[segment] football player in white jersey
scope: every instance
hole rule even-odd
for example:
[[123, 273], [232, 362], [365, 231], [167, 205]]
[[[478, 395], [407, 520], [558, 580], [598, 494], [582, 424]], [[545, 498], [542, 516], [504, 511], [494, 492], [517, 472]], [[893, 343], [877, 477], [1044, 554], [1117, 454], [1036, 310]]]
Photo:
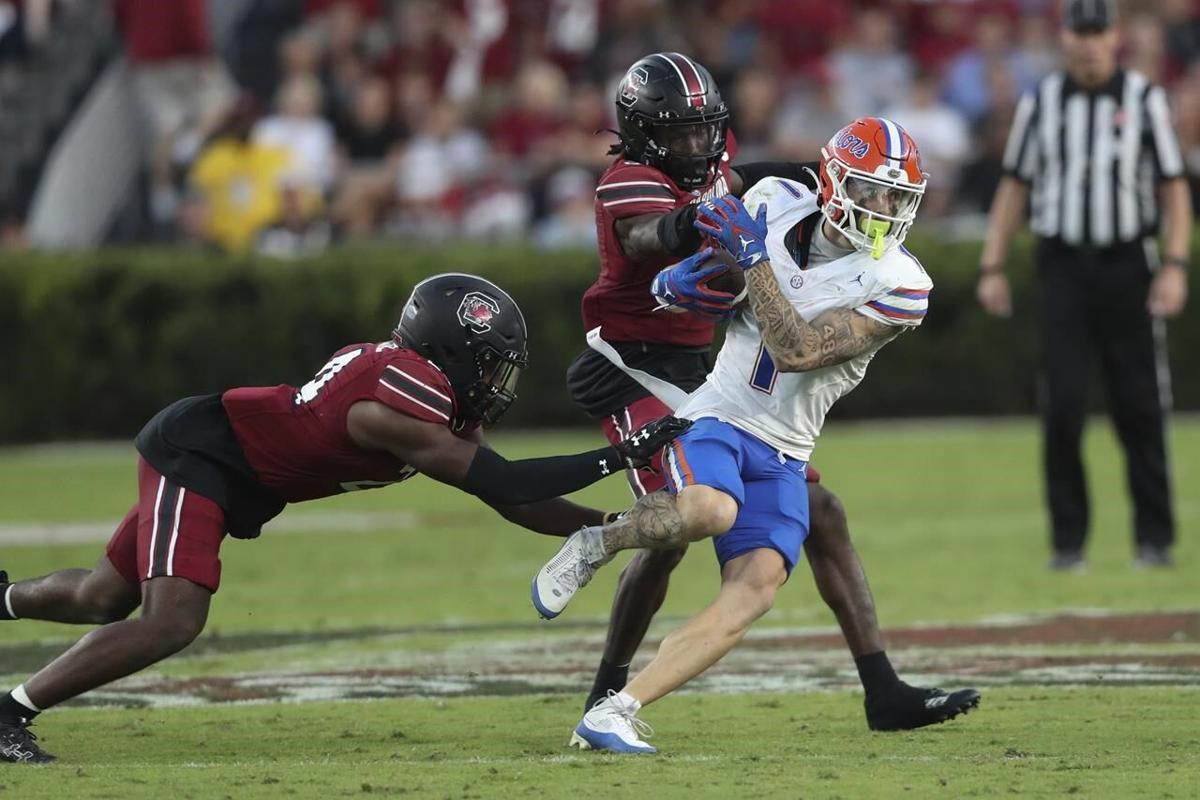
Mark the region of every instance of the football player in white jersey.
[[[674, 547], [712, 536], [722, 575], [721, 589], [714, 602], [664, 639], [654, 660], [623, 688], [592, 708], [575, 729], [572, 745], [620, 752], [653, 753], [637, 711], [705, 671], [727, 653], [768, 609], [795, 565], [809, 528], [805, 468], [830, 406], [859, 383], [876, 352], [899, 334], [921, 324], [933, 282], [902, 244], [927, 185], [916, 144], [894, 121], [874, 117], [858, 119], [838, 132], [821, 151], [818, 196], [797, 182], [771, 177], [755, 185], [741, 201], [730, 195], [700, 205], [696, 224], [744, 269], [749, 303], [732, 320], [712, 374], [675, 412], [696, 422], [668, 447], [668, 489], [642, 497], [622, 520], [576, 532], [533, 579], [532, 598], [542, 616], [555, 617], [598, 568], [623, 549]], [[979, 693], [969, 689], [948, 694], [933, 689], [927, 701], [960, 713], [979, 704]], [[669, 268], [677, 278], [711, 271], [711, 248]]]

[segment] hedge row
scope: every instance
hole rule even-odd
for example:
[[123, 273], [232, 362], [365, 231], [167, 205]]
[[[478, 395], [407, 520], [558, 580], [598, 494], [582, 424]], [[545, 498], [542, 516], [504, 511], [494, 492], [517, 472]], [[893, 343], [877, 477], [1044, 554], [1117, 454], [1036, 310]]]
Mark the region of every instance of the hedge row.
[[[208, 253], [176, 249], [113, 250], [74, 255], [8, 254], [0, 261], [0, 340], [5, 369], [0, 389], [0, 442], [131, 435], [156, 410], [176, 397], [234, 386], [303, 382], [342, 343], [386, 338], [413, 283], [442, 270], [483, 273], [510, 291], [524, 308], [531, 330], [531, 367], [522, 380], [519, 399], [505, 426], [586, 424], [563, 390], [565, 368], [583, 345], [578, 299], [597, 271], [592, 252], [543, 253], [518, 247], [439, 250], [341, 250], [309, 261], [233, 260]], [[1010, 323], [983, 316], [972, 298], [978, 244], [942, 244], [914, 236], [911, 245], [937, 282], [930, 313], [920, 332], [898, 339], [873, 365], [863, 388], [847, 397], [835, 410], [839, 417], [1024, 413], [1034, 408], [1035, 359], [1027, 267], [1014, 268], [1019, 313]], [[1183, 367], [1200, 351], [1200, 325], [1194, 312], [1171, 328], [1177, 407], [1200, 408], [1200, 373]], [[1027, 250], [1019, 248], [1012, 263], [1025, 264]]]

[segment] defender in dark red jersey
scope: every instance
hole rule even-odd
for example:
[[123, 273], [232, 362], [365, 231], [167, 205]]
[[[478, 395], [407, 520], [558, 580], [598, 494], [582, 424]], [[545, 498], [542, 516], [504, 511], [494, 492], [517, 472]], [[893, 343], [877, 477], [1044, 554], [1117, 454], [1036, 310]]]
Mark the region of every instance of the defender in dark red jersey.
[[[287, 504], [402, 481], [421, 473], [480, 497], [508, 519], [537, 532], [561, 536], [602, 520], [604, 514], [560, 498], [630, 464], [643, 463], [689, 424], [668, 417], [609, 447], [572, 456], [508, 461], [487, 447], [479, 429], [497, 420], [515, 398], [516, 379], [527, 363], [525, 322], [516, 303], [499, 287], [478, 277], [450, 273], [427, 279], [415, 287], [390, 341], [342, 347], [305, 385], [231, 389], [223, 394], [182, 399], [156, 415], [137, 436], [139, 499], [120, 524], [95, 569], [63, 571], [13, 584], [0, 572], [0, 619], [26, 618], [103, 625], [0, 700], [0, 760], [40, 762], [53, 759], [38, 747], [28, 725], [40, 711], [157, 662], [188, 644], [203, 630], [211, 598], [220, 584], [219, 548], [226, 534], [251, 539]], [[125, 619], [140, 604], [141, 616]]]
[[[710, 315], [658, 311], [650, 286], [659, 270], [694, 253], [702, 243], [694, 224], [698, 202], [729, 193], [739, 195], [765, 177], [785, 177], [815, 188], [818, 163], [764, 162], [732, 166], [737, 144], [727, 130], [729, 111], [707, 69], [680, 53], [658, 53], [633, 63], [617, 88], [616, 105], [620, 141], [612, 148], [616, 159], [597, 187], [595, 206], [601, 274], [584, 295], [581, 307], [585, 331], [597, 327], [627, 363], [690, 392], [703, 383], [711, 365], [708, 359], [715, 323]], [[809, 465], [810, 535], [803, 546], [820, 593], [838, 620], [866, 691], [866, 715], [871, 729], [909, 729], [941, 721], [944, 709], [925, 709], [926, 691], [901, 682], [886, 655], [866, 577], [850, 538], [845, 511], [838, 497], [819, 484], [819, 473]], [[685, 551], [639, 551], [623, 571], [613, 604], [605, 650], [584, 710], [626, 684], [629, 665], [667, 591], [670, 574]], [[568, 387], [575, 401], [600, 424], [609, 441], [617, 441], [644, 423], [670, 412], [668, 408], [600, 354], [589, 349], [576, 358], [568, 373]], [[661, 460], [645, 468], [626, 471], [636, 497], [664, 488]]]

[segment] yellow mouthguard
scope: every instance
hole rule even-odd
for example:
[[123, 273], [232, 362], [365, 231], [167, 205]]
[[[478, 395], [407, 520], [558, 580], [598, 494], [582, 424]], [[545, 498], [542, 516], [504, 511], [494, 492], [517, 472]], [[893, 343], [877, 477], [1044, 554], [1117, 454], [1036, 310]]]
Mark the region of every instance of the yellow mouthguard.
[[886, 221], [876, 220], [864, 223], [863, 228], [866, 234], [873, 239], [871, 253], [872, 257], [877, 260], [881, 258], [884, 252], [884, 239], [890, 229], [891, 223]]

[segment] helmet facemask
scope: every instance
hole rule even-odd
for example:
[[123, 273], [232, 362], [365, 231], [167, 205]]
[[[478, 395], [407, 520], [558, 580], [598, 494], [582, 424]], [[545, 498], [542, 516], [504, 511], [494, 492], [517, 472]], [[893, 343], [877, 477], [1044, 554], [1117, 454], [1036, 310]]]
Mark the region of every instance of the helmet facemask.
[[713, 170], [725, 152], [728, 113], [721, 113], [710, 119], [657, 122], [639, 119], [639, 126], [646, 135], [646, 159], [654, 162], [681, 187], [689, 189], [704, 187], [709, 182]]
[[902, 244], [911, 227], [926, 186], [925, 178], [918, 185], [907, 181], [905, 171], [880, 167], [875, 174], [852, 168], [838, 158], [832, 157], [822, 148], [823, 161], [821, 180], [829, 182], [830, 192], [822, 207], [823, 213], [857, 249], [868, 252], [878, 260], [887, 249]]
[[502, 353], [490, 345], [485, 344], [474, 349], [476, 353], [475, 360], [479, 377], [465, 391], [463, 401], [469, 416], [480, 421], [484, 427], [490, 427], [505, 413], [517, 397], [515, 390], [521, 372], [528, 364], [527, 355], [510, 351]]

